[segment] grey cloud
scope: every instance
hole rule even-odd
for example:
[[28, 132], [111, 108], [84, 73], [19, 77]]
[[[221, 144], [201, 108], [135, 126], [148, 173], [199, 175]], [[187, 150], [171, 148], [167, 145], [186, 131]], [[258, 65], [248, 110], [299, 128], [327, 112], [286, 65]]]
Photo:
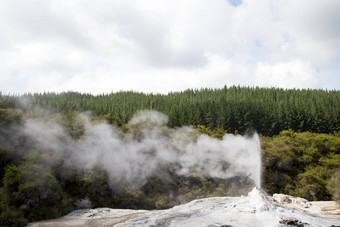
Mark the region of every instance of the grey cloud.
[[4, 8], [6, 17], [4, 19], [11, 25], [9, 33], [13, 33], [11, 37], [19, 42], [32, 41], [50, 42], [52, 40], [56, 40], [65, 41], [75, 46], [83, 48], [89, 48], [92, 42], [90, 38], [86, 33], [86, 31], [82, 25], [78, 23], [72, 10], [65, 7], [55, 7], [58, 2], [52, 1], [44, 1], [38, 0], [32, 1], [14, 0]]
[[119, 7], [110, 12], [113, 14], [104, 18], [109, 23], [114, 23], [117, 27], [117, 33], [128, 40], [132, 40], [137, 44], [138, 48], [135, 53], [139, 53], [142, 61], [145, 61], [153, 67], [181, 67], [186, 68], [199, 67], [203, 67], [207, 62], [203, 49], [199, 46], [189, 45], [181, 49], [174, 48], [171, 42], [172, 35], [170, 30], [173, 18], [169, 14], [163, 15], [159, 13], [151, 16], [147, 13], [135, 8], [128, 4], [121, 9]]
[[340, 8], [340, 2], [336, 0], [318, 1], [314, 0], [310, 1], [305, 0], [303, 1], [292, 1], [282, 2], [277, 4], [277, 10], [276, 14], [278, 15], [282, 25], [282, 30], [291, 37], [291, 42], [296, 44], [296, 49], [295, 56], [302, 59], [306, 58], [313, 62], [316, 65], [322, 65], [331, 59], [340, 58], [339, 51], [334, 51], [334, 47], [339, 46], [340, 44], [340, 31], [338, 22], [340, 18], [339, 12]]
[[325, 1], [304, 1], [305, 5], [304, 3], [299, 4], [295, 12], [294, 18], [297, 19], [298, 16], [301, 19], [296, 21], [296, 22], [300, 29], [310, 32], [315, 38], [324, 39], [337, 39], [340, 43], [340, 32], [339, 25], [340, 17], [339, 13], [340, 9], [340, 2], [336, 0], [327, 0]]

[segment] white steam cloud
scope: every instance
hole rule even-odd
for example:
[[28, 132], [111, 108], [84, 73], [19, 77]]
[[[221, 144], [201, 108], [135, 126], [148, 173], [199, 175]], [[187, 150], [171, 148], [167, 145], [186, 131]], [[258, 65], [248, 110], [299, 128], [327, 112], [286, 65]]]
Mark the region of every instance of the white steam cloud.
[[179, 174], [187, 176], [192, 175], [196, 176], [215, 177], [226, 179], [236, 176], [248, 176], [255, 181], [256, 186], [260, 186], [260, 146], [257, 134], [252, 137], [245, 137], [238, 135], [226, 134], [221, 141], [200, 133], [192, 127], [184, 127], [173, 129], [166, 127], [168, 117], [160, 112], [152, 111], [140, 111], [128, 123], [128, 132], [124, 133], [107, 123], [93, 123], [87, 115], [81, 113], [80, 117], [84, 123], [85, 133], [80, 139], [75, 140], [66, 134], [65, 129], [56, 123], [28, 119], [24, 125], [24, 133], [44, 148], [52, 152], [55, 157], [66, 158], [88, 168], [99, 166], [103, 168], [108, 172], [111, 184], [135, 185], [142, 186], [150, 176], [161, 173], [162, 168], [167, 167]]

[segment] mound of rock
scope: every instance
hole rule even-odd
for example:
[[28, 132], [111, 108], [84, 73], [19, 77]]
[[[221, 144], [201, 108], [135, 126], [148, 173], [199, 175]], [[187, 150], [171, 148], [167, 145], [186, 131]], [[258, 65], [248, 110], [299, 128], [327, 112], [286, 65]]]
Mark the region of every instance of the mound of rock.
[[[270, 227], [275, 226], [321, 226], [338, 226], [340, 223], [340, 216], [334, 215], [323, 215], [321, 209], [301, 198], [296, 198], [291, 196], [276, 194], [272, 197], [267, 196], [265, 192], [255, 188], [245, 197], [216, 197], [197, 200], [192, 201], [186, 204], [180, 205], [167, 210], [156, 211], [136, 210], [127, 210], [103, 208], [82, 210], [75, 211], [64, 217], [63, 218], [30, 224], [30, 226], [39, 227], [48, 226], [52, 227], [63, 226], [126, 226], [193, 226], [197, 227], [214, 226], [266, 226]], [[313, 210], [313, 214], [308, 213]]]
[[290, 208], [294, 208], [299, 210], [306, 211], [312, 213], [321, 214], [322, 212], [321, 208], [317, 206], [313, 206], [308, 200], [298, 197], [294, 197], [289, 195], [281, 194], [273, 194], [272, 198], [272, 202], [275, 204], [285, 207]]
[[312, 206], [312, 204], [308, 201], [305, 199], [298, 197], [294, 197], [289, 195], [281, 194], [273, 194], [272, 199], [273, 201], [278, 203], [282, 205], [286, 205], [290, 204], [299, 207], [304, 208], [308, 208]]

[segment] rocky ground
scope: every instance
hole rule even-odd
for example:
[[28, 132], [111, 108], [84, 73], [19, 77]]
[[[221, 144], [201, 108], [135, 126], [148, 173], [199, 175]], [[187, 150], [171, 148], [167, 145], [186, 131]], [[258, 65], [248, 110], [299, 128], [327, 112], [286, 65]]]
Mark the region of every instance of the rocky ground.
[[188, 226], [253, 226], [329, 226], [340, 226], [340, 207], [337, 203], [329, 201], [325, 202], [309, 202], [303, 199], [281, 194], [274, 194], [272, 197], [268, 196], [263, 192], [255, 188], [245, 197], [216, 197], [197, 200], [165, 210], [152, 211], [140, 210], [132, 210], [101, 208], [93, 209], [77, 210], [59, 219], [48, 220], [29, 224], [32, 227], [87, 226]]

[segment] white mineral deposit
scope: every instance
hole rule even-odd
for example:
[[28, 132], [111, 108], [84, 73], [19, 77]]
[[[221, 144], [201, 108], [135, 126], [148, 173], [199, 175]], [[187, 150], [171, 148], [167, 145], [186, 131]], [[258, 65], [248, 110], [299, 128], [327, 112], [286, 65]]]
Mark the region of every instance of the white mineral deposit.
[[[170, 209], [157, 211], [113, 209], [104, 208], [80, 210], [74, 211], [62, 218], [34, 223], [28, 226], [36, 227], [87, 226], [115, 226], [119, 227], [136, 226], [191, 226], [195, 227], [218, 226], [235, 226], [252, 227], [257, 226], [261, 227], [286, 226], [306, 226], [321, 227], [340, 226], [340, 215], [327, 215], [327, 212], [323, 212], [321, 208], [303, 199], [285, 195], [280, 195], [268, 196], [260, 189], [255, 188], [245, 197], [215, 197], [195, 200], [183, 205], [176, 206]], [[333, 210], [336, 210], [336, 204]]]

